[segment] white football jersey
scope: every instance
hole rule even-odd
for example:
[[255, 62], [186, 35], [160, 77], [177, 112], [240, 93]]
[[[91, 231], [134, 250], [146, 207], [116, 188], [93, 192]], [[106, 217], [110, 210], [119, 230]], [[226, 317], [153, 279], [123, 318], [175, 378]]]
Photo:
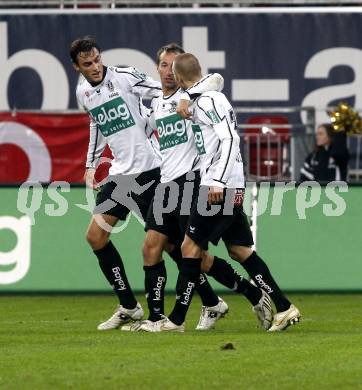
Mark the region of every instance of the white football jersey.
[[151, 110], [150, 125], [157, 130], [160, 151], [162, 160], [161, 163], [161, 183], [169, 182], [177, 178], [194, 169], [199, 169], [198, 163], [200, 159], [198, 155], [197, 150], [194, 143], [192, 131], [192, 122], [183, 118], [176, 113], [176, 108], [179, 102], [182, 91], [179, 89], [170, 96], [161, 96], [152, 100], [151, 105]]
[[[197, 144], [199, 140], [199, 133], [195, 132], [195, 126], [190, 120], [186, 120], [176, 113], [176, 109], [179, 103], [181, 97], [185, 92], [179, 89], [169, 96], [160, 96], [152, 100], [151, 105], [151, 109], [150, 126], [158, 131], [159, 148], [162, 160], [161, 165], [161, 182], [165, 183], [176, 179], [190, 171], [200, 169], [200, 159], [197, 149]], [[194, 86], [188, 89], [187, 92], [190, 96], [198, 95], [205, 91], [216, 89], [221, 90], [223, 86], [223, 79], [221, 75], [214, 73], [206, 76]]]
[[235, 115], [232, 107], [223, 93], [217, 92], [208, 92], [202, 94], [194, 103], [191, 108], [193, 112], [194, 131], [197, 136], [197, 140], [196, 144], [201, 160], [201, 185], [210, 186], [216, 186], [224, 188], [245, 188], [243, 164], [239, 149], [240, 139], [237, 133], [237, 124]]
[[123, 174], [136, 174], [160, 167], [160, 157], [150, 142], [152, 131], [148, 126], [147, 109], [142, 102], [142, 98], [151, 98], [161, 94], [161, 84], [148, 77], [134, 68], [104, 67], [106, 74], [100, 85], [92, 86], [85, 78], [78, 84], [76, 93], [79, 104], [89, 113], [91, 119], [90, 126], [90, 140], [88, 149], [86, 167], [95, 168], [107, 143], [114, 157], [109, 171], [110, 175]]

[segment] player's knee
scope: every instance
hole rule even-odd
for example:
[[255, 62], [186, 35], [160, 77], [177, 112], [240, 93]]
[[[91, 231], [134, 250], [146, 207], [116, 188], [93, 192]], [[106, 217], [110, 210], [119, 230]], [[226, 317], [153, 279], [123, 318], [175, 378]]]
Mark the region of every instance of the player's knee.
[[174, 254], [176, 250], [177, 252], [177, 246], [174, 244], [167, 242], [164, 248], [164, 250], [172, 257], [173, 252]]
[[159, 245], [161, 244], [153, 241], [150, 241], [146, 239], [143, 244], [142, 250], [144, 261], [144, 265], [153, 265], [160, 261], [161, 255], [162, 255], [163, 245]]
[[97, 250], [102, 248], [107, 244], [109, 235], [102, 231], [101, 230], [97, 231], [93, 229], [91, 229], [87, 231], [86, 236], [86, 240], [93, 250]]
[[201, 256], [201, 250], [194, 241], [189, 238], [186, 236], [181, 246], [181, 249], [183, 258], [200, 258]]
[[229, 248], [228, 253], [231, 259], [238, 261], [238, 256], [237, 252], [231, 249], [230, 250]]
[[229, 247], [228, 250], [229, 255], [232, 259], [237, 261], [241, 263], [243, 262], [252, 254], [253, 250], [249, 247], [238, 246], [236, 247]]
[[201, 263], [201, 272], [206, 273], [208, 273], [210, 270], [211, 266], [203, 261]]
[[203, 251], [201, 256], [202, 260], [201, 265], [201, 271], [205, 273], [208, 273], [210, 270], [212, 266], [214, 259], [215, 258], [206, 251]]
[[188, 243], [188, 240], [186, 240], [182, 243], [181, 248], [182, 256], [186, 258], [189, 253], [191, 248], [189, 241]]

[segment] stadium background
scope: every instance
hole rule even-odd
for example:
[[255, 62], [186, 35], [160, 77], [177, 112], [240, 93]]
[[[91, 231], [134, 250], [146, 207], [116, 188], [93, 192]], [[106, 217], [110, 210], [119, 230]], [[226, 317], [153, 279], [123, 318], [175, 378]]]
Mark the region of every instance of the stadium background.
[[[358, 109], [362, 107], [362, 92], [361, 9], [357, 8], [286, 8], [164, 9], [26, 10], [0, 10], [0, 178], [3, 185], [0, 189], [0, 292], [51, 291], [109, 291], [83, 237], [90, 214], [75, 204], [85, 204], [85, 189], [77, 186], [81, 180], [87, 143], [86, 116], [70, 115], [77, 107], [74, 94], [77, 78], [68, 58], [68, 45], [76, 37], [87, 34], [95, 34], [103, 50], [105, 64], [134, 65], [157, 79], [154, 57], [158, 48], [171, 41], [180, 42], [186, 50], [195, 53], [200, 59], [204, 72], [218, 71], [225, 77], [225, 92], [239, 109], [238, 120], [242, 126], [255, 109], [263, 114], [273, 108], [288, 118], [290, 134], [298, 140], [296, 158], [291, 161], [290, 179], [295, 179], [306, 148], [302, 149], [315, 123], [327, 121], [326, 107], [335, 105], [342, 99]], [[286, 194], [281, 216], [272, 216], [268, 211], [257, 219], [257, 248], [267, 260], [282, 287], [290, 291], [360, 291], [362, 267], [360, 261], [361, 188], [357, 184], [341, 195], [346, 201], [346, 212], [340, 217], [325, 217], [322, 205], [329, 202], [325, 197], [314, 207], [307, 210], [307, 220], [299, 220], [295, 207], [296, 191]], [[46, 185], [35, 190], [44, 193], [34, 215], [36, 223], [32, 226], [18, 209], [18, 183], [30, 178], [34, 181], [49, 182], [60, 180], [71, 182], [70, 192], [62, 192], [68, 206], [65, 215], [51, 216], [49, 205], [54, 204], [54, 215], [59, 204], [48, 196]], [[141, 269], [142, 226], [133, 218], [126, 230], [113, 238], [125, 258], [131, 281], [137, 291], [143, 291], [143, 277]], [[352, 149], [355, 178], [359, 178], [360, 141], [358, 137]], [[170, 263], [168, 289], [172, 290], [176, 273], [175, 267]], [[311, 107], [311, 120], [301, 114], [300, 107]], [[217, 248], [216, 253], [224, 253], [222, 248]], [[341, 262], [349, 266], [341, 268]]]

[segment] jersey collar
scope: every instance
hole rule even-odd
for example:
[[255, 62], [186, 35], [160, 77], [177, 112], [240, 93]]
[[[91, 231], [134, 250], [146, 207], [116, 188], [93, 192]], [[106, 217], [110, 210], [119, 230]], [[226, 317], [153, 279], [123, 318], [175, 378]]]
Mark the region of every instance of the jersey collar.
[[170, 99], [170, 98], [176, 94], [180, 89], [180, 86], [179, 88], [172, 93], [172, 94], [167, 96], [163, 95], [163, 99], [166, 100]]

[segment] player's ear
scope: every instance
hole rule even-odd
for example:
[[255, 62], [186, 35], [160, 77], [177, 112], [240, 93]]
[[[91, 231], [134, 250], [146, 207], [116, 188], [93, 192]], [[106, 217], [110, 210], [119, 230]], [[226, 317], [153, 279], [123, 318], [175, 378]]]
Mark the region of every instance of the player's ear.
[[72, 64], [74, 69], [78, 72], [80, 71], [80, 69], [78, 65], [78, 64], [73, 62]]
[[180, 78], [178, 73], [173, 69], [173, 75], [176, 82], [176, 83], [180, 85], [182, 81], [181, 78]]
[[177, 83], [178, 83], [179, 79], [178, 80], [178, 75], [175, 69], [175, 63], [173, 60], [171, 67], [174, 78]]

